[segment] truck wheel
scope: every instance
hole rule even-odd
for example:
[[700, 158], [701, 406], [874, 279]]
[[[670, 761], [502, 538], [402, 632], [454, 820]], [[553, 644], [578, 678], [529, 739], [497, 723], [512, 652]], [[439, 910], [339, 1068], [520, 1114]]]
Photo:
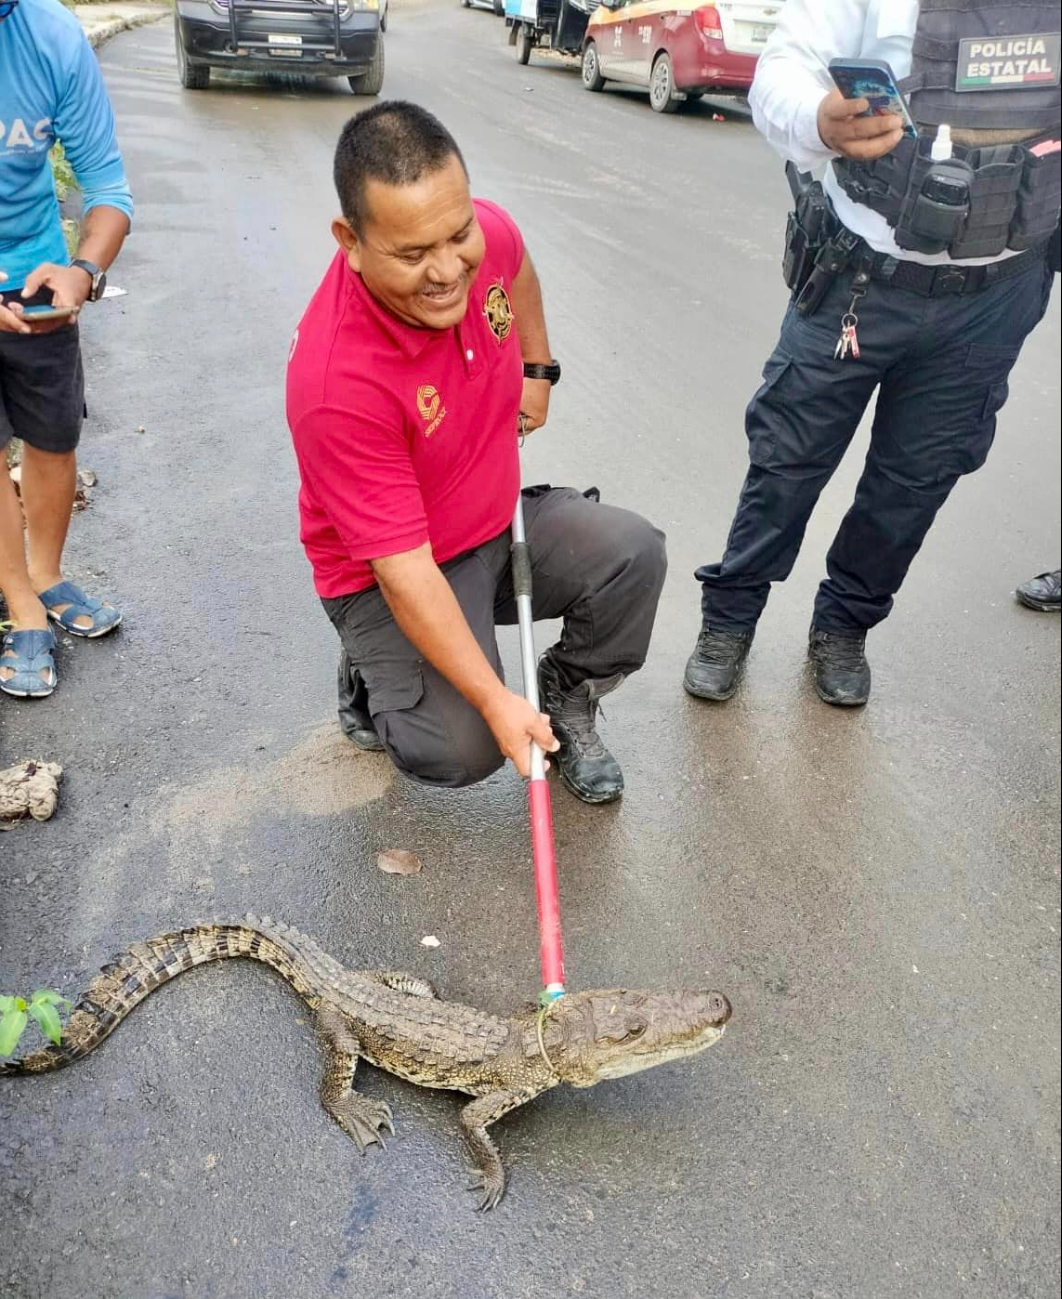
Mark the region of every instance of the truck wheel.
[[516, 55], [518, 63], [522, 65], [528, 64], [534, 43], [532, 30], [528, 24], [521, 23], [518, 30], [516, 45]]
[[383, 88], [385, 67], [384, 41], [382, 35], [377, 38], [376, 46], [372, 60], [368, 68], [364, 73], [347, 77], [351, 88], [355, 95], [366, 96], [377, 96]]
[[606, 83], [600, 72], [600, 67], [595, 42], [589, 41], [583, 51], [581, 72], [583, 85], [587, 90], [596, 92], [602, 90]]
[[184, 47], [179, 16], [175, 12], [175, 44], [179, 78], [183, 88], [194, 89], [206, 89], [209, 85], [211, 68], [207, 65], [190, 62]]
[[650, 104], [653, 110], [660, 113], [675, 113], [682, 102], [676, 98], [671, 60], [665, 51], [658, 55], [651, 72], [649, 92]]

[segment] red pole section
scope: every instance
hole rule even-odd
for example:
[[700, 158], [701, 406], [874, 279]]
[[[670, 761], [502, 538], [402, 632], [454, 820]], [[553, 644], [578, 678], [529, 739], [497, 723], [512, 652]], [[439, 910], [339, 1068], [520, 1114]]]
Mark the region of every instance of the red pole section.
[[557, 871], [554, 849], [550, 789], [546, 779], [533, 779], [528, 785], [534, 869], [540, 938], [540, 961], [544, 988], [549, 992], [563, 991], [565, 983]]

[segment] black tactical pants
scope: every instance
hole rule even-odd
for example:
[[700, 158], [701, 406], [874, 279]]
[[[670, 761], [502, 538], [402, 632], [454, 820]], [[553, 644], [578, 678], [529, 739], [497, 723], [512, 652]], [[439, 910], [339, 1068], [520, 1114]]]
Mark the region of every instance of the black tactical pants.
[[997, 414], [1008, 396], [1008, 377], [1025, 338], [1045, 313], [1053, 278], [1045, 262], [1036, 262], [1026, 271], [969, 295], [928, 298], [875, 280], [857, 307], [860, 358], [834, 359], [841, 318], [851, 302], [851, 274], [838, 277], [815, 314], [805, 318], [789, 307], [778, 345], [764, 368], [763, 382], [745, 413], [750, 464], [722, 561], [699, 568], [695, 575], [703, 584], [703, 621], [718, 630], [752, 630], [767, 600], [771, 583], [786, 579], [795, 561], [813, 508], [848, 446], [875, 390], [879, 389], [868, 457], [851, 506], [826, 557], [827, 576], [818, 590], [813, 619], [815, 626], [832, 631], [864, 630], [884, 619], [936, 515], [959, 478], [983, 465], [994, 438]]
[[[525, 528], [532, 561], [535, 619], [564, 618], [561, 640], [549, 651], [568, 690], [586, 679], [600, 680], [637, 671], [645, 661], [666, 569], [665, 536], [635, 513], [591, 500], [572, 488], [534, 488], [524, 491]], [[397, 625], [377, 586], [351, 595], [321, 601], [367, 691], [367, 708], [381, 741], [396, 766], [406, 774], [430, 785], [454, 787], [477, 783], [499, 768], [504, 760], [484, 719], [419, 653]], [[441, 565], [478, 643], [499, 675], [503, 675], [494, 627], [517, 622], [510, 570], [510, 532]]]

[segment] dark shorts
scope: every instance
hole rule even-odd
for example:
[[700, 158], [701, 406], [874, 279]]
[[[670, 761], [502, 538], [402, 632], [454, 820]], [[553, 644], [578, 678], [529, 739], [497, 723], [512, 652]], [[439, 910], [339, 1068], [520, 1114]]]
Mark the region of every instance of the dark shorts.
[[69, 452], [77, 447], [85, 411], [83, 369], [80, 351], [78, 326], [74, 324], [37, 336], [0, 332], [0, 449], [15, 436], [39, 450], [57, 453]]

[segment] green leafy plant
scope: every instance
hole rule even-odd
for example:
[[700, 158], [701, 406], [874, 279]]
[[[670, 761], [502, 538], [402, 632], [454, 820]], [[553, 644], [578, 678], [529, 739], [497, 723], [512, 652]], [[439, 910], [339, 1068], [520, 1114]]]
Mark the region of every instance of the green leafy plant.
[[[65, 154], [64, 146], [58, 141], [53, 147], [49, 155], [57, 200], [62, 205], [72, 193], [80, 189], [76, 176]], [[69, 254], [73, 257], [77, 248], [79, 237], [79, 222], [72, 218], [62, 217], [61, 223]]]
[[15, 996], [0, 996], [0, 1057], [12, 1055], [30, 1019], [35, 1020], [42, 1034], [57, 1046], [62, 1042], [62, 1025], [58, 1007], [69, 1007], [72, 1003], [55, 991], [48, 989], [39, 989], [33, 993], [29, 1000]]

